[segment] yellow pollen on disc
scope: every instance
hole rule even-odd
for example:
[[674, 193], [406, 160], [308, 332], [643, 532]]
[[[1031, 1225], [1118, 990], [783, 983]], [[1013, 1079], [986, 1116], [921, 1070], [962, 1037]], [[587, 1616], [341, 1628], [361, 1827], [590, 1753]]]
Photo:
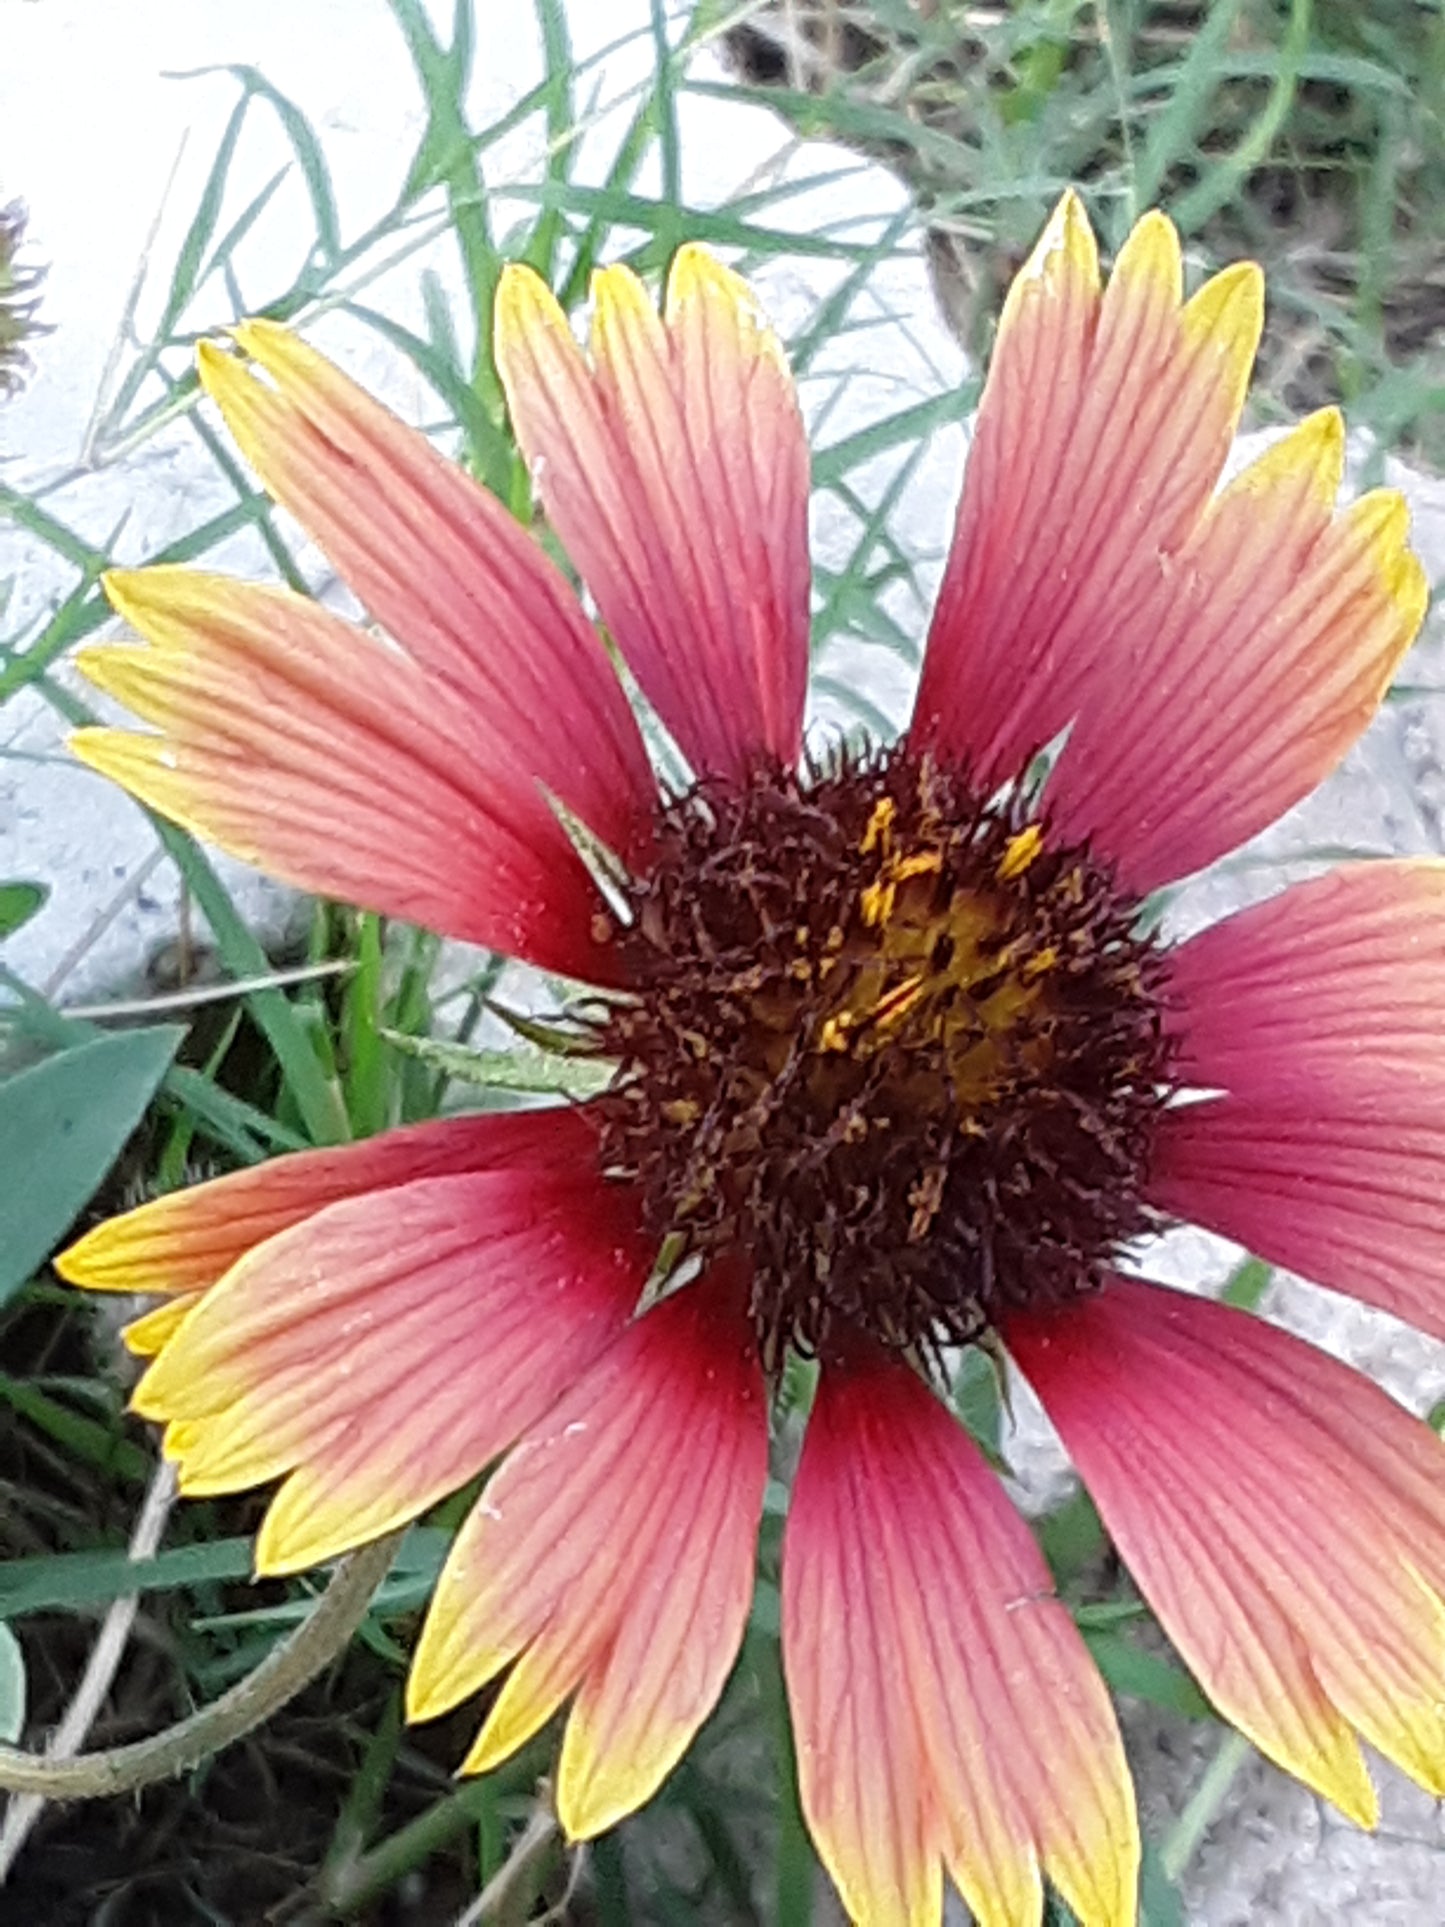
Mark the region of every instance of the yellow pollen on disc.
[[897, 814], [897, 806], [891, 797], [883, 796], [876, 802], [859, 845], [860, 855], [869, 855], [877, 848], [881, 847], [886, 855], [891, 841], [891, 829]]
[[689, 1253], [745, 1252], [760, 1350], [771, 1370], [789, 1344], [816, 1355], [850, 1329], [908, 1351], [973, 1340], [1008, 1305], [1057, 1302], [1093, 1285], [1146, 1219], [1140, 1191], [1154, 1118], [1169, 1094], [1169, 1053], [1155, 992], [1161, 974], [1136, 911], [1082, 844], [1059, 848], [1023, 797], [986, 795], [968, 776], [901, 751], [800, 776], [765, 765], [738, 786], [708, 781], [660, 811], [655, 865], [630, 883], [633, 914], [621, 943], [631, 995], [611, 1008], [601, 1045], [623, 1070], [600, 1104], [603, 1168], [641, 1187], [651, 1227]]
[[1041, 826], [1033, 822], [1010, 839], [997, 866], [997, 874], [1000, 881], [1009, 881], [1023, 874], [1037, 858], [1044, 846]]
[[835, 1004], [816, 1021], [812, 1047], [819, 1064], [873, 1061], [884, 1049], [900, 1054], [901, 1074], [913, 1080], [923, 1109], [953, 1110], [956, 1128], [1020, 1069], [1040, 1069], [1048, 1046], [1038, 1020], [1046, 1016], [1041, 980], [1059, 964], [1056, 945], [1008, 934], [1014, 906], [1005, 886], [1026, 871], [1043, 847], [1040, 828], [1032, 824], [1012, 838], [992, 871], [999, 887], [948, 889], [942, 849], [931, 846], [897, 848], [895, 802], [886, 796], [876, 802], [858, 845], [860, 854], [877, 856], [876, 873], [857, 887], [858, 924], [842, 950]]

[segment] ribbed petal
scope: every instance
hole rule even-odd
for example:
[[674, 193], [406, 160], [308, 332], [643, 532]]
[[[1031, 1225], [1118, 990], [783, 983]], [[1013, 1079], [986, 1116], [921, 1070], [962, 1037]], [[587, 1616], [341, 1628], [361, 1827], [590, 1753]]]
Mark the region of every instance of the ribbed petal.
[[238, 345], [272, 380], [269, 386], [211, 343], [198, 351], [200, 375], [246, 457], [266, 486], [319, 543], [368, 610], [417, 663], [446, 686], [442, 706], [459, 705], [486, 740], [486, 764], [530, 791], [543, 784], [617, 852], [632, 852], [649, 821], [654, 788], [639, 733], [611, 664], [560, 572], [497, 500], [289, 330], [272, 322], [252, 319], [233, 331]]
[[135, 1357], [146, 1359], [156, 1356], [179, 1330], [185, 1319], [201, 1300], [203, 1293], [199, 1290], [179, 1292], [163, 1299], [140, 1317], [132, 1320], [122, 1328], [121, 1337], [126, 1347]]
[[1439, 1796], [1445, 1789], [1445, 1450], [1432, 1432], [1366, 1379], [1298, 1339], [1228, 1307], [1137, 1281], [1114, 1279], [1099, 1294], [1052, 1313], [1007, 1318], [1003, 1335], [1059, 1431], [1129, 1568], [1166, 1630], [1219, 1709], [1266, 1753], [1364, 1825], [1374, 1825], [1378, 1808], [1353, 1731]]
[[1139, 1848], [1131, 1785], [1108, 1697], [1068, 1614], [1056, 1600], [1038, 1547], [974, 1445], [911, 1370], [877, 1356], [824, 1370], [793, 1493], [783, 1554], [783, 1641], [805, 1816], [853, 1920], [871, 1927], [935, 1927], [941, 1915], [941, 1866], [946, 1864], [982, 1927], [1038, 1927], [1046, 1874], [1087, 1927], [1117, 1927], [1134, 1919]]
[[291, 1154], [153, 1199], [92, 1229], [53, 1262], [66, 1281], [89, 1289], [135, 1293], [189, 1293], [213, 1284], [251, 1249], [330, 1204], [431, 1177], [587, 1158], [596, 1142], [582, 1112], [561, 1108], [454, 1117], [394, 1130], [357, 1144]]
[[619, 266], [596, 275], [590, 366], [574, 340], [565, 315], [540, 279], [521, 266], [505, 271], [497, 299], [496, 352], [519, 442], [532, 464], [543, 505], [647, 697], [697, 771], [738, 776], [763, 751], [791, 766], [801, 747], [809, 623], [807, 446], [785, 357], [746, 284], [695, 245], [685, 245], [674, 258], [661, 320], [635, 275]]
[[604, 981], [615, 968], [591, 927], [600, 901], [585, 868], [541, 791], [490, 758], [486, 735], [443, 685], [373, 638], [292, 593], [177, 567], [107, 575], [106, 592], [149, 646], [88, 648], [77, 659], [87, 677], [163, 732], [146, 736], [113, 729], [81, 729], [70, 740], [76, 755], [182, 826], [296, 886], [366, 906], [567, 974]]
[[1161, 1209], [1234, 1238], [1269, 1260], [1445, 1336], [1445, 937], [1445, 863], [1399, 860], [1334, 871], [1217, 924], [1174, 952], [1172, 989], [1183, 1079], [1228, 1095], [1168, 1113], [1156, 1149], [1150, 1197]]
[[1418, 630], [1429, 598], [1424, 571], [1407, 546], [1409, 511], [1396, 491], [1377, 490], [1334, 515], [1343, 451], [1343, 426], [1334, 410], [1308, 419], [1229, 484], [1179, 550], [1157, 556], [1155, 581], [1118, 607], [1117, 630], [1125, 653], [1110, 698], [1081, 712], [1050, 792], [1056, 826], [1064, 837], [1091, 837], [1116, 860], [1122, 881], [1140, 893], [1201, 868], [1276, 820], [1330, 773], [1367, 726]]
[[1085, 707], [1119, 700], [1115, 615], [1157, 568], [1157, 549], [1174, 549], [1193, 527], [1216, 482], [1237, 423], [1261, 323], [1262, 295], [1258, 270], [1249, 265], [1228, 270], [1181, 311], [1178, 235], [1161, 214], [1146, 215], [1121, 250], [1106, 294], [1101, 294], [1095, 241], [1080, 199], [1070, 191], [1059, 204], [1006, 299], [973, 439], [950, 559], [933, 624], [912, 733], [916, 745], [972, 756], [987, 773], [1007, 776]]
[[299, 1570], [405, 1522], [475, 1474], [541, 1414], [611, 1340], [630, 1314], [648, 1269], [652, 1249], [639, 1231], [633, 1193], [605, 1183], [586, 1163], [433, 1177], [331, 1205], [252, 1250], [192, 1310], [142, 1378], [132, 1402], [141, 1415], [168, 1422], [164, 1449], [179, 1465], [181, 1490], [197, 1495], [233, 1491], [289, 1474], [266, 1517], [257, 1542], [257, 1569], [268, 1574]]
[[514, 1666], [463, 1771], [486, 1771], [531, 1736], [575, 1690], [556, 1782], [559, 1817], [572, 1838], [590, 1838], [645, 1802], [676, 1763], [720, 1693], [739, 1647], [752, 1594], [755, 1545], [767, 1469], [766, 1397], [739, 1290], [711, 1279], [673, 1295], [637, 1321], [509, 1456], [464, 1526], [441, 1575], [407, 1689], [410, 1717], [432, 1718]]
[[969, 758], [988, 776], [1006, 778], [1067, 726], [1071, 731], [1049, 792], [1060, 833], [1098, 838], [1127, 887], [1142, 891], [1199, 867], [1269, 822], [1327, 774], [1369, 719], [1424, 611], [1424, 574], [1404, 547], [1406, 514], [1399, 496], [1379, 491], [1332, 521], [1343, 434], [1332, 411], [1311, 419], [1210, 502], [1237, 422], [1263, 313], [1260, 273], [1248, 262], [1224, 271], [1181, 306], [1178, 236], [1161, 214], [1146, 215], [1130, 236], [1101, 295], [1094, 239], [1076, 196], [1065, 196], [1008, 297], [976, 429], [953, 546], [929, 644], [911, 739], [917, 747]]

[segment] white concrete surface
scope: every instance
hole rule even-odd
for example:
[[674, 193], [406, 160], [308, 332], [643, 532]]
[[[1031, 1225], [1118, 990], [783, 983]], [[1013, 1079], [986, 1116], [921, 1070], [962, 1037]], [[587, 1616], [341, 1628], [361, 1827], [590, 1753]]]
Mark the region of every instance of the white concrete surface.
[[[98, 458], [88, 433], [99, 396], [114, 392], [113, 351], [139, 271], [138, 327], [148, 326], [237, 89], [225, 74], [173, 79], [166, 74], [236, 61], [253, 63], [312, 117], [331, 165], [347, 239], [393, 199], [423, 122], [401, 41], [382, 0], [130, 0], [0, 0], [0, 194], [28, 199], [35, 250], [51, 262], [40, 370], [28, 394], [0, 411], [0, 479], [24, 491], [51, 484], [47, 505], [86, 537], [135, 562], [231, 499], [184, 419], [124, 459]], [[9, 965], [71, 997], [134, 982], [176, 922], [176, 889], [142, 818], [115, 790], [65, 761], [53, 710], [33, 692], [0, 709], [0, 876], [40, 876], [54, 887], [50, 906], [6, 951]], [[1292, 1927], [1445, 1923], [1441, 1819], [1435, 1803], [1383, 1772], [1387, 1822], [1374, 1840], [1355, 1834], [1262, 1764], [1245, 1775], [1187, 1879], [1190, 1919], [1216, 1927], [1266, 1920]], [[1210, 917], [1298, 872], [1321, 842], [1381, 850], [1439, 850], [1445, 798], [1445, 698], [1388, 709], [1335, 782], [1264, 839], [1247, 863], [1223, 869], [1193, 891], [1183, 914]], [[922, 259], [915, 252], [880, 266], [852, 318], [865, 324], [833, 344], [804, 387], [826, 439], [958, 381], [961, 358], [935, 314]], [[864, 239], [900, 206], [893, 177], [835, 149], [796, 147], [767, 113], [688, 98], [683, 110], [685, 178], [694, 204], [714, 205], [780, 170], [797, 179], [843, 174], [767, 217], [804, 232], [846, 216]], [[1417, 1409], [1445, 1392], [1445, 1354], [1386, 1320], [1301, 1286], [1279, 1284], [1267, 1309], [1373, 1372]], [[646, 0], [573, 0], [572, 27], [579, 59], [630, 33], [578, 90], [600, 109], [583, 145], [586, 177], [599, 179], [651, 60]], [[963, 437], [941, 434], [891, 516], [891, 531], [931, 585], [950, 521]], [[474, 114], [493, 119], [539, 78], [540, 62], [525, 11], [480, 0]], [[258, 306], [287, 283], [309, 234], [299, 180], [286, 180], [238, 258], [244, 301]], [[1129, 1728], [1147, 1814], [1157, 1831], [1196, 1783], [1206, 1740], [1141, 1716]], [[330, 315], [314, 335], [415, 420], [436, 412], [416, 374], [357, 322]], [[5, 637], [38, 625], [75, 578], [0, 522], [0, 578], [16, 577]], [[438, 240], [367, 289], [374, 306], [417, 326], [423, 265], [456, 290], [450, 243]], [[796, 261], [761, 277], [784, 330], [801, 328], [839, 270]], [[287, 157], [265, 109], [252, 110], [222, 225]], [[840, 651], [827, 668], [865, 680], [870, 698], [896, 719], [906, 710], [907, 671], [874, 652]], [[1445, 493], [1435, 480], [1402, 472], [1431, 574], [1445, 574]], [[1161, 1262], [1184, 1284], [1217, 1280], [1231, 1255], [1208, 1239], [1181, 1233]], [[535, 178], [540, 136], [535, 126], [508, 138], [489, 164], [494, 185]], [[1037, 1426], [1025, 1425], [1020, 1456], [1032, 1491], [1058, 1490], [1059, 1463]], [[285, 896], [228, 864], [247, 912], [272, 929], [286, 917]], [[839, 560], [850, 544], [848, 519], [836, 503], [820, 505], [818, 553]], [[238, 539], [214, 559], [242, 571], [264, 567], [258, 543]], [[1414, 681], [1445, 682], [1437, 643], [1406, 671]], [[899, 619], [921, 634], [924, 606], [899, 591]], [[199, 319], [206, 326], [231, 318], [219, 287]], [[313, 582], [326, 583], [318, 556], [302, 551]], [[893, 464], [883, 459], [869, 481], [881, 489]]]

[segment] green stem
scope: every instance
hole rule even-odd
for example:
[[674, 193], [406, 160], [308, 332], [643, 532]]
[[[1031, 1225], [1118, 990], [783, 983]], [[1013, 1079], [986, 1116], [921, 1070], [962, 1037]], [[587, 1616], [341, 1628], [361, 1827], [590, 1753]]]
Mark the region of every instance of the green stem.
[[97, 1798], [125, 1793], [189, 1770], [254, 1729], [299, 1693], [347, 1645], [390, 1565], [401, 1536], [398, 1532], [377, 1541], [339, 1561], [332, 1581], [307, 1619], [247, 1676], [205, 1708], [147, 1740], [65, 1760], [42, 1759], [17, 1749], [0, 1746], [0, 1789], [60, 1800]]
[[1175, 1883], [1180, 1878], [1215, 1820], [1239, 1771], [1253, 1750], [1250, 1741], [1235, 1729], [1229, 1729], [1224, 1735], [1213, 1760], [1160, 1849], [1160, 1863], [1167, 1877]]
[[525, 1927], [555, 1862], [561, 1834], [549, 1795], [538, 1803], [508, 1859], [462, 1918], [467, 1927]]
[[529, 1747], [489, 1776], [468, 1781], [369, 1850], [345, 1864], [337, 1864], [322, 1877], [322, 1903], [334, 1913], [349, 1914], [359, 1910], [473, 1824], [505, 1795], [521, 1792], [535, 1784], [542, 1758], [536, 1747]]

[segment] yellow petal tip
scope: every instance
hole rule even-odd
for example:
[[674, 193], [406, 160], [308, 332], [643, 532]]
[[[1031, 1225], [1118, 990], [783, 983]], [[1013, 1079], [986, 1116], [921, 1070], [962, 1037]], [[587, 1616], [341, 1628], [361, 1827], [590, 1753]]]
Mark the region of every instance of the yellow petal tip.
[[203, 390], [218, 406], [235, 433], [235, 415], [256, 385], [255, 378], [240, 356], [215, 341], [203, 340], [196, 345], [197, 372]]
[[203, 339], [196, 345], [196, 359], [198, 372], [203, 385], [210, 391], [212, 378], [219, 373], [238, 372], [234, 355], [219, 342], [209, 339]]
[[644, 1805], [655, 1790], [657, 1775], [622, 1770], [607, 1776], [594, 1773], [586, 1781], [568, 1773], [565, 1745], [562, 1766], [557, 1779], [556, 1802], [557, 1818], [569, 1843], [585, 1842], [607, 1831]]
[[[119, 683], [123, 682], [123, 671], [117, 676], [116, 658], [141, 653], [133, 648], [117, 648], [112, 646], [96, 645], [78, 650], [73, 659], [74, 667], [92, 686], [123, 701], [124, 695]], [[85, 733], [77, 731], [76, 737]]]
[[246, 317], [232, 326], [227, 332], [244, 354], [261, 360], [266, 353], [285, 349], [298, 339], [292, 329], [285, 324], [268, 317]]
[[626, 264], [616, 263], [596, 269], [591, 277], [590, 292], [593, 309], [593, 332], [604, 331], [614, 318], [623, 315], [641, 315], [648, 323], [654, 319], [653, 304], [641, 279]]
[[88, 767], [101, 774], [119, 780], [118, 771], [130, 768], [133, 760], [133, 746], [146, 740], [128, 731], [102, 726], [89, 726], [70, 732], [65, 743], [71, 754]]
[[1179, 235], [1172, 221], [1158, 210], [1150, 210], [1138, 220], [1126, 238], [1116, 258], [1111, 279], [1111, 300], [1145, 301], [1168, 310], [1177, 309], [1184, 285]]
[[1181, 324], [1187, 341], [1200, 342], [1212, 338], [1218, 351], [1238, 366], [1241, 386], [1247, 379], [1263, 328], [1265, 288], [1262, 268], [1252, 260], [1245, 260], [1231, 264], [1205, 281], [1182, 309]]
[[503, 269], [497, 284], [493, 315], [494, 352], [505, 386], [515, 374], [518, 362], [530, 343], [541, 337], [564, 337], [569, 348], [573, 345], [569, 323], [549, 285], [535, 270], [525, 263], [508, 263]]
[[155, 1358], [178, 1332], [202, 1295], [196, 1292], [183, 1292], [171, 1299], [165, 1299], [121, 1329], [121, 1340], [134, 1357], [147, 1360]]
[[528, 264], [510, 261], [502, 269], [495, 293], [495, 310], [497, 326], [520, 327], [530, 318], [550, 312], [557, 303], [546, 281]]
[[94, 1277], [103, 1270], [103, 1261], [97, 1262], [94, 1254], [102, 1235], [109, 1227], [102, 1224], [86, 1234], [52, 1258], [52, 1266], [59, 1277], [68, 1284], [83, 1288], [90, 1286]]
[[290, 1577], [313, 1568], [336, 1555], [334, 1547], [314, 1533], [289, 1529], [271, 1530], [272, 1511], [268, 1511], [258, 1532], [253, 1555], [254, 1574], [257, 1579]]
[[414, 1663], [413, 1668], [406, 1681], [404, 1691], [404, 1715], [407, 1723], [422, 1723], [435, 1718], [448, 1709], [445, 1700], [436, 1694], [429, 1683], [419, 1684]]
[[1100, 284], [1097, 244], [1084, 204], [1076, 189], [1069, 187], [1056, 204], [1029, 257], [1011, 287], [1008, 305], [1034, 282], [1052, 286], [1065, 279], [1081, 280], [1090, 291], [1097, 292]]
[[99, 579], [101, 589], [114, 610], [124, 618], [126, 615], [127, 603], [137, 591], [147, 571], [134, 569], [112, 568], [103, 572]]
[[701, 243], [689, 242], [679, 246], [672, 259], [667, 282], [667, 298], [670, 305], [680, 304], [712, 290], [735, 302], [741, 302], [751, 308], [756, 302], [746, 281], [726, 266]]

